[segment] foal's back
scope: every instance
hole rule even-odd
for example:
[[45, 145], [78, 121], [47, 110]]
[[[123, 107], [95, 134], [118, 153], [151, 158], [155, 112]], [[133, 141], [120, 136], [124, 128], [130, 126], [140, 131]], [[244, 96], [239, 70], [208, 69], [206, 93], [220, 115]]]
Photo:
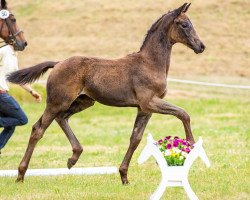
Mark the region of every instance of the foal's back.
[[75, 56], [57, 64], [50, 74], [47, 85], [48, 99], [48, 103], [53, 100], [54, 103], [56, 98], [58, 103], [63, 101], [73, 101], [80, 93], [84, 93], [91, 98], [105, 105], [120, 106], [137, 106], [138, 104], [134, 88], [134, 83], [139, 80], [134, 80], [135, 76], [143, 70], [141, 68], [143, 61], [139, 53], [135, 53], [119, 59], [112, 60], [88, 57]]

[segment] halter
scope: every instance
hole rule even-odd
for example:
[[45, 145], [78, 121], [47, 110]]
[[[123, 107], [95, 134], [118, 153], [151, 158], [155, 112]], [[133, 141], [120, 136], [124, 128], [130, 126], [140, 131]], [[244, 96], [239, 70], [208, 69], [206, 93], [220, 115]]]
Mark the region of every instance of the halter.
[[1, 48], [8, 45], [13, 45], [17, 42], [17, 38], [16, 38], [20, 33], [24, 33], [23, 32], [22, 30], [18, 30], [15, 34], [13, 28], [10, 23], [11, 20], [9, 18], [10, 16], [14, 16], [11, 12], [8, 17], [4, 18], [0, 18], [3, 20], [2, 24], [0, 28], [0, 33], [2, 32], [3, 26], [5, 22], [9, 31], [9, 35], [7, 39], [7, 41], [1, 41], [0, 43], [5, 43], [4, 45], [0, 46], [0, 48]]

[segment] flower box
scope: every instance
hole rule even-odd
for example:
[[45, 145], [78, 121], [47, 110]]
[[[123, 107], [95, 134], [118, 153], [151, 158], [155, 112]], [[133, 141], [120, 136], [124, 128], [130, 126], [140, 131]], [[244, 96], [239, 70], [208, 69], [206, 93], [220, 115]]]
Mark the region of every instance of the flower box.
[[190, 142], [185, 139], [180, 139], [179, 137], [175, 136], [176, 137], [168, 136], [162, 139], [161, 139], [157, 142], [155, 144], [159, 149], [162, 153], [164, 157], [167, 162], [168, 166], [183, 166], [186, 158], [187, 156], [193, 148], [194, 146], [189, 143]]
[[156, 200], [160, 199], [164, 192], [167, 187], [173, 187], [180, 186], [184, 188], [190, 200], [198, 200], [198, 198], [193, 191], [188, 181], [188, 173], [191, 166], [198, 156], [205, 162], [205, 164], [210, 168], [210, 162], [202, 146], [203, 142], [201, 136], [199, 139], [192, 147], [189, 152], [186, 156], [182, 166], [169, 166], [164, 156], [163, 150], [159, 148], [159, 140], [157, 143], [154, 139], [150, 133], [147, 138], [147, 143], [140, 155], [138, 159], [138, 163], [141, 164], [147, 160], [151, 155], [155, 158], [160, 168], [162, 174], [162, 178], [160, 183], [158, 187], [155, 192], [151, 195], [150, 200]]

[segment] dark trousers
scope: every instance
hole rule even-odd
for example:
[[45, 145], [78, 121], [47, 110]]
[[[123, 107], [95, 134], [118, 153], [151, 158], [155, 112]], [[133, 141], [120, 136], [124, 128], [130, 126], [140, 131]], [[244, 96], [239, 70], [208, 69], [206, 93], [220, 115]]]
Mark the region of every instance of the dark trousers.
[[16, 126], [20, 126], [28, 123], [28, 121], [27, 117], [19, 105], [15, 100], [13, 97], [6, 93], [4, 94], [0, 94], [0, 128], [4, 128], [3, 129], [0, 135], [0, 150], [4, 147], [14, 132]]

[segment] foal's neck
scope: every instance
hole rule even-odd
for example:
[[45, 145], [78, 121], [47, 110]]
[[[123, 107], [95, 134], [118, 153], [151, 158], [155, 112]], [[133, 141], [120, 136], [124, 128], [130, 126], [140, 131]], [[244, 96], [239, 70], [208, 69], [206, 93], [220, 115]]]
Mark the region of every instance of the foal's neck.
[[[141, 53], [148, 59], [150, 59], [150, 62], [154, 64], [154, 65], [158, 70], [165, 71], [167, 76], [170, 64], [170, 58], [173, 44], [166, 34], [166, 30], [168, 30], [170, 25], [166, 26], [163, 21], [162, 23], [158, 19], [158, 26], [154, 31], [150, 33], [150, 30], [140, 50]], [[162, 21], [164, 20], [163, 18]]]

